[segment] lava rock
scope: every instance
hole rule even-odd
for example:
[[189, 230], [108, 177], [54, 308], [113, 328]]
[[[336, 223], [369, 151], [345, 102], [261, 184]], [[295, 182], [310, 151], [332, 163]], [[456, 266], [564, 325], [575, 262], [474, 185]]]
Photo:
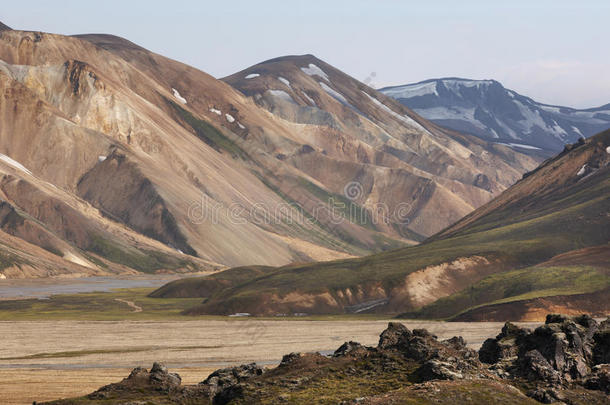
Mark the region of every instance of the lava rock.
[[357, 342], [350, 341], [344, 343], [333, 353], [333, 357], [341, 357], [348, 356], [357, 357], [365, 355], [369, 351], [363, 346]]
[[561, 382], [561, 379], [559, 374], [538, 350], [532, 350], [525, 353], [525, 354], [520, 360], [521, 371], [524, 377], [531, 381], [545, 381], [550, 383], [557, 384]]
[[378, 349], [390, 349], [398, 347], [400, 341], [413, 335], [403, 324], [394, 322], [390, 322], [385, 330], [381, 333], [378, 345]]
[[603, 391], [610, 395], [610, 364], [602, 364], [594, 367], [591, 374], [584, 380], [583, 384], [585, 388]]
[[599, 325], [599, 329], [595, 332], [592, 338], [593, 342], [592, 355], [594, 364], [610, 364], [610, 317]]
[[517, 340], [522, 339], [530, 333], [532, 332], [528, 329], [521, 328], [507, 321], [495, 339], [487, 339], [483, 344], [479, 352], [479, 358], [483, 363], [494, 364], [502, 360], [509, 359], [518, 356], [518, 345]]
[[539, 402], [547, 404], [553, 403], [559, 401], [563, 401], [564, 397], [557, 389], [546, 387], [539, 387], [535, 389], [527, 392], [527, 396], [531, 397]]

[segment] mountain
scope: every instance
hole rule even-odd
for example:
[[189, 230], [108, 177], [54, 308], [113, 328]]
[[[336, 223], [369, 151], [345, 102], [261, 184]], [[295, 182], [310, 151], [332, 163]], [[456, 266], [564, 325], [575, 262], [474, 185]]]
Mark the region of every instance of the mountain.
[[273, 268], [242, 268], [227, 270], [209, 277], [188, 279], [168, 284], [155, 292], [152, 296], [203, 296], [205, 302], [187, 312], [193, 314], [216, 314], [249, 313], [257, 315], [380, 312], [432, 318], [452, 318], [485, 320], [516, 319], [539, 319], [544, 311], [571, 312], [585, 311], [602, 315], [610, 310], [607, 297], [610, 286], [610, 130], [568, 147], [562, 153], [545, 162], [499, 196], [420, 245], [355, 259]]
[[[105, 274], [113, 272], [213, 271], [222, 267], [249, 264], [277, 266], [290, 263], [345, 258], [412, 244], [441, 229], [492, 198], [534, 166], [533, 160], [504, 146], [488, 144], [473, 137], [443, 130], [410, 112], [400, 104], [351, 79], [340, 90], [350, 95], [351, 105], [377, 117], [372, 120], [337, 101], [323, 89], [306, 60], [292, 62], [300, 78], [287, 71], [284, 76], [310, 86], [311, 103], [301, 93], [301, 104], [312, 103], [294, 121], [269, 111], [267, 106], [201, 71], [153, 53], [125, 39], [109, 35], [91, 34], [71, 37], [40, 32], [0, 31], [0, 90], [4, 96], [0, 109], [0, 168], [4, 174], [0, 187], [3, 212], [0, 237], [1, 275], [8, 278], [73, 274]], [[374, 215], [381, 194], [390, 204], [389, 209], [409, 208], [404, 216], [377, 221]], [[335, 79], [347, 76], [308, 55]]]
[[[400, 104], [311, 55], [274, 58], [222, 79], [272, 113], [279, 120], [298, 126], [291, 140], [299, 145], [295, 152], [283, 153], [279, 158], [310, 176], [337, 195], [352, 191], [351, 200], [369, 212], [376, 226], [391, 234], [420, 240], [440, 230], [488, 200], [518, 179], [525, 168], [534, 166], [534, 161], [497, 145], [482, 142], [477, 138], [446, 130], [427, 121]], [[381, 220], [374, 215], [381, 210], [386, 215]], [[354, 189], [348, 190], [349, 185], [354, 185]]]
[[572, 108], [543, 104], [505, 88], [496, 80], [474, 80], [454, 78], [428, 80], [417, 83], [380, 89], [382, 93], [394, 98], [424, 117], [442, 126], [478, 136], [483, 139], [509, 145], [517, 150], [532, 154], [549, 153], [553, 154], [561, 150], [565, 144], [575, 142], [581, 137], [589, 137], [610, 127], [610, 104], [601, 107], [581, 110]]

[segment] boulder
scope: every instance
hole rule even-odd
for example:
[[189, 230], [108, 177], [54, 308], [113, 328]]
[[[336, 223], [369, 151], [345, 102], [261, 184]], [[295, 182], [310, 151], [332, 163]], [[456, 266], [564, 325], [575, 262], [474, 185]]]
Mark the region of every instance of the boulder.
[[450, 361], [442, 361], [437, 359], [427, 361], [417, 369], [416, 375], [423, 381], [436, 380], [458, 380], [464, 378], [464, 374], [458, 370], [456, 362]]
[[518, 355], [518, 347], [517, 340], [522, 339], [530, 333], [532, 332], [528, 329], [521, 328], [507, 321], [495, 339], [490, 338], [485, 341], [479, 351], [479, 358], [483, 363], [494, 364], [500, 361], [513, 358]]
[[609, 318], [600, 324], [598, 330], [594, 334], [592, 338], [593, 342], [592, 355], [594, 364], [610, 364], [610, 318]]
[[550, 387], [538, 387], [530, 391], [526, 395], [532, 398], [539, 402], [546, 404], [554, 403], [559, 401], [563, 401], [565, 399], [561, 392], [554, 388]]
[[155, 362], [152, 367], [150, 373], [149, 379], [149, 383], [154, 386], [163, 389], [169, 389], [173, 387], [177, 387], [181, 385], [181, 378], [178, 374], [174, 373], [169, 373], [167, 367], [161, 363]]
[[333, 357], [341, 357], [348, 356], [357, 357], [365, 355], [369, 351], [363, 346], [357, 342], [350, 341], [344, 343], [333, 353]]
[[211, 398], [212, 397], [231, 386], [235, 385], [248, 379], [263, 374], [264, 370], [255, 363], [250, 363], [250, 364], [216, 370], [212, 373], [203, 381], [199, 383], [199, 385], [208, 387]]
[[395, 348], [399, 345], [400, 341], [406, 337], [410, 337], [412, 334], [403, 324], [394, 322], [390, 322], [385, 330], [381, 333], [378, 345], [378, 349], [390, 349]]
[[585, 388], [603, 391], [604, 392], [610, 395], [610, 364], [602, 364], [594, 367], [591, 374], [582, 382]]
[[152, 390], [158, 392], [167, 393], [179, 391], [181, 388], [181, 377], [175, 373], [169, 373], [167, 367], [161, 363], [155, 362], [150, 372], [145, 368], [141, 367], [137, 367], [132, 370], [128, 377], [118, 383], [105, 386], [87, 396], [91, 400], [104, 400], [121, 392], [127, 392], [135, 390]]
[[519, 363], [522, 376], [531, 381], [535, 382], [542, 381], [554, 384], [560, 383], [561, 379], [559, 374], [538, 350], [530, 350], [521, 357]]

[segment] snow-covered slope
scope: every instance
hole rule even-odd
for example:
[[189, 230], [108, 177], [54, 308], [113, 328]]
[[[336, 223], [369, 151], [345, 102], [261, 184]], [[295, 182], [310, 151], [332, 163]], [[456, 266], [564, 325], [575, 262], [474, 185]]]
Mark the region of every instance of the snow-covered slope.
[[610, 127], [610, 104], [601, 107], [583, 110], [543, 104], [505, 88], [496, 80], [474, 80], [453, 78], [427, 80], [422, 82], [400, 86], [383, 88], [381, 92], [396, 99], [422, 116], [440, 125], [453, 129], [473, 134], [481, 138], [506, 144], [523, 152], [536, 151], [533, 147], [552, 152], [561, 150], [566, 143], [574, 143], [580, 136], [588, 137]]

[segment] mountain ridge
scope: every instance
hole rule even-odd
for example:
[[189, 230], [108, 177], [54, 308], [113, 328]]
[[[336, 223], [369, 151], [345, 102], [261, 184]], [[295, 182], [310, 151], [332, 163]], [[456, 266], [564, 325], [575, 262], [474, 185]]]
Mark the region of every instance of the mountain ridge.
[[447, 78], [429, 79], [417, 83], [382, 88], [380, 91], [395, 98], [427, 118], [441, 125], [473, 134], [489, 141], [502, 142], [527, 153], [550, 155], [562, 149], [565, 143], [575, 142], [581, 136], [587, 137], [610, 127], [610, 105], [584, 109], [579, 109], [542, 103], [504, 87], [501, 83], [493, 79], [477, 80], [454, 77]]
[[[417, 246], [400, 249], [360, 258], [313, 264], [266, 269], [243, 269], [227, 270], [210, 277], [184, 280], [166, 285], [154, 293], [166, 297], [184, 290], [199, 291], [206, 299], [200, 306], [187, 310], [189, 314], [226, 314], [242, 312], [257, 315], [271, 315], [278, 313], [334, 314], [366, 311], [390, 314], [398, 312], [421, 318], [451, 318], [476, 307], [478, 320], [498, 320], [510, 310], [499, 312], [488, 308], [500, 301], [507, 306], [524, 305], [520, 316], [532, 320], [543, 312], [545, 301], [535, 301], [541, 297], [550, 297], [566, 304], [561, 309], [557, 303], [554, 308], [561, 311], [579, 311], [570, 307], [569, 296], [579, 294], [591, 297], [610, 286], [609, 262], [610, 220], [610, 130], [568, 147], [565, 152], [549, 160], [493, 200]], [[595, 301], [596, 312], [610, 311], [607, 303]], [[581, 254], [588, 248], [597, 254]]]
[[[0, 33], [0, 82], [7, 101], [1, 106], [0, 151], [5, 156], [2, 170], [16, 177], [16, 184], [29, 184], [24, 195], [14, 193], [12, 182], [4, 184], [2, 199], [7, 202], [7, 224], [19, 213], [45, 224], [52, 234], [24, 219], [26, 227], [5, 229], [53, 252], [59, 261], [70, 261], [60, 272], [84, 274], [126, 271], [175, 272], [209, 271], [246, 264], [275, 265], [350, 257], [416, 243], [487, 201], [534, 166], [534, 160], [503, 146], [490, 145], [473, 137], [443, 130], [410, 113], [407, 109], [321, 61], [317, 62], [342, 84], [341, 90], [373, 118], [366, 117], [338, 102], [329, 82], [325, 91], [309, 69], [309, 63], [294, 68], [320, 105], [314, 109], [304, 95], [300, 100], [306, 113], [301, 124], [269, 109], [237, 89], [197, 69], [149, 51], [125, 39], [104, 33], [69, 36], [38, 32], [10, 30]], [[394, 206], [414, 195], [408, 222], [396, 220], [373, 222], [374, 209], [382, 194]], [[0, 268], [4, 278], [57, 275], [57, 271], [46, 265], [38, 267], [24, 251], [27, 258]], [[56, 222], [51, 212], [54, 203], [60, 205], [63, 215], [78, 218], [71, 228]], [[318, 215], [317, 207], [338, 201], [340, 223], [330, 214]], [[354, 183], [356, 195], [346, 195], [346, 186]], [[44, 211], [27, 202], [38, 197]], [[295, 106], [274, 104], [290, 113]], [[234, 218], [236, 206], [242, 216]]]

